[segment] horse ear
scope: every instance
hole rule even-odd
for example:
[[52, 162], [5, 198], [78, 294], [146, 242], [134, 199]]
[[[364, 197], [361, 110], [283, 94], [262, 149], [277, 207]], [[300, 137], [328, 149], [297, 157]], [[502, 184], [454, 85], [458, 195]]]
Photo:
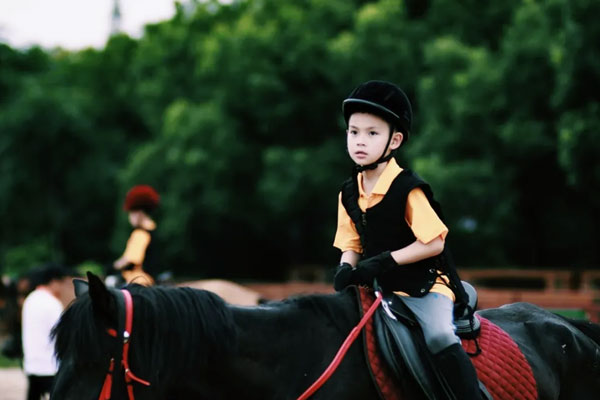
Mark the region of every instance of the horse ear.
[[77, 278], [73, 278], [73, 284], [76, 298], [77, 297], [79, 297], [88, 292], [89, 287], [88, 282], [82, 279]]
[[92, 301], [92, 306], [95, 313], [104, 316], [109, 317], [113, 315], [114, 303], [114, 299], [100, 278], [88, 271], [87, 274], [89, 285], [89, 294]]

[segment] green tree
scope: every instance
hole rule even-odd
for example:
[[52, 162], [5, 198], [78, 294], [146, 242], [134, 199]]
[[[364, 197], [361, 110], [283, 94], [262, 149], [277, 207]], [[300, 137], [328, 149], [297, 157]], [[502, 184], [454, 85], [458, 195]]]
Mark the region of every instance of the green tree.
[[600, 5], [588, 0], [537, 0], [484, 3], [472, 1], [308, 0], [285, 2], [274, 0], [240, 0], [225, 4], [215, 0], [178, 5], [174, 18], [147, 26], [140, 40], [116, 34], [104, 48], [76, 51], [31, 49], [17, 50], [0, 43], [0, 214], [4, 228], [0, 233], [2, 260], [24, 260], [22, 254], [32, 254], [30, 264], [43, 254], [75, 264], [90, 260], [109, 264], [123, 248], [128, 229], [120, 201], [132, 184], [147, 183], [156, 186], [164, 198], [159, 221], [165, 267], [178, 272], [219, 276], [282, 278], [288, 265], [304, 263], [335, 264], [338, 254], [331, 248], [339, 187], [352, 166], [345, 152], [340, 102], [357, 83], [369, 79], [388, 79], [402, 86], [411, 98], [415, 115], [411, 139], [399, 153], [400, 165], [414, 169], [430, 182], [443, 206], [451, 233], [449, 239], [459, 265], [597, 266], [600, 259], [596, 246], [600, 233], [594, 223], [600, 214], [596, 161], [600, 76], [600, 29], [595, 21]]

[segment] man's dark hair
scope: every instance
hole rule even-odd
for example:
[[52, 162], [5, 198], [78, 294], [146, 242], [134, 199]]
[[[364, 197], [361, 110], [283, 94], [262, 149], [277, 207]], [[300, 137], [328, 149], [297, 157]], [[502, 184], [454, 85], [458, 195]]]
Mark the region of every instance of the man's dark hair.
[[30, 275], [31, 287], [34, 288], [39, 285], [45, 285], [49, 283], [53, 280], [58, 280], [62, 279], [66, 277], [74, 277], [78, 274], [73, 270], [57, 263], [49, 262], [31, 271]]

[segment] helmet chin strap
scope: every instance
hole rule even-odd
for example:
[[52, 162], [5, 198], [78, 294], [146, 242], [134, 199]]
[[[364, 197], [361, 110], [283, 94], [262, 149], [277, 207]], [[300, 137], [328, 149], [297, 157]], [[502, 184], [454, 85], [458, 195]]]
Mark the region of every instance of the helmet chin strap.
[[383, 156], [379, 158], [380, 159], [375, 162], [367, 165], [360, 166], [362, 165], [355, 165], [354, 169], [356, 173], [365, 171], [366, 170], [372, 170], [377, 168], [379, 164], [389, 161], [393, 156], [392, 152], [386, 156]]

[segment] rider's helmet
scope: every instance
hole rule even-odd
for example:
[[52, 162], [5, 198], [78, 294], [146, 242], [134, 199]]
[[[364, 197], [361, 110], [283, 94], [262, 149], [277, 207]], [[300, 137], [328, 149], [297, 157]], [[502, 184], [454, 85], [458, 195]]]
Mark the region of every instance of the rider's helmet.
[[125, 211], [134, 211], [141, 210], [148, 213], [156, 209], [160, 202], [160, 197], [154, 188], [148, 185], [135, 185], [127, 192], [123, 206]]
[[347, 125], [350, 117], [353, 113], [360, 112], [367, 112], [378, 116], [382, 118], [390, 124], [394, 130], [394, 128], [402, 133], [404, 138], [403, 142], [407, 141], [411, 129], [412, 117], [412, 108], [409, 100], [405, 93], [394, 84], [384, 81], [373, 80], [363, 83], [355, 88], [343, 102], [342, 108], [346, 124]]

